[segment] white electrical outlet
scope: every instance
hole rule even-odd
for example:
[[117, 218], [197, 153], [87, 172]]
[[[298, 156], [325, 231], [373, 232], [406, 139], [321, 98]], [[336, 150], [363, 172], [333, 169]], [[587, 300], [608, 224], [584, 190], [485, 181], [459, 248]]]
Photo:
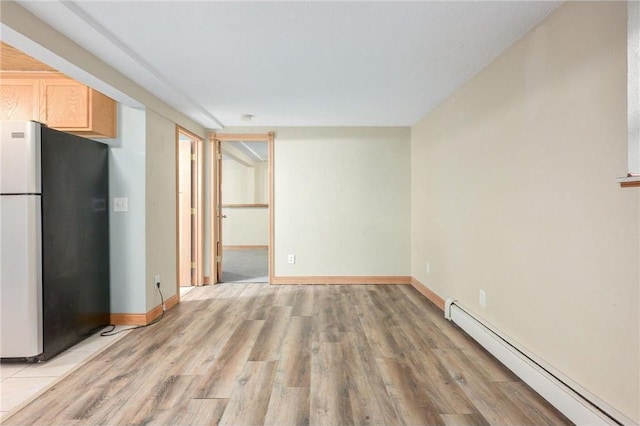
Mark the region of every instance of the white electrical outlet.
[[426, 264], [426, 273], [429, 274], [430, 272], [430, 264], [428, 261]]
[[127, 212], [128, 210], [128, 198], [124, 197], [120, 197], [122, 198], [113, 198], [113, 211], [116, 212]]
[[293, 254], [289, 254], [288, 257], [288, 264], [295, 264], [295, 255]]
[[481, 289], [479, 291], [479, 303], [482, 308], [486, 307], [486, 294], [485, 290]]
[[154, 283], [159, 289], [160, 279], [160, 275], [155, 275], [154, 279]]

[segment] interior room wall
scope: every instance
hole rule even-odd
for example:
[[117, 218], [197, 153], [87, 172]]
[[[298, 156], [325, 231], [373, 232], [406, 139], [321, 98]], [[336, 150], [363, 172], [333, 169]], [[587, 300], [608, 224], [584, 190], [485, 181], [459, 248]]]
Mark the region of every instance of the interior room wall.
[[223, 215], [227, 216], [223, 221], [223, 246], [268, 246], [268, 208], [222, 208]]
[[255, 167], [254, 176], [254, 203], [259, 204], [266, 204], [269, 202], [268, 191], [268, 162], [262, 163], [256, 163]]
[[[640, 422], [640, 342], [639, 338], [640, 238], [640, 191], [636, 188], [619, 188], [615, 178], [624, 174], [627, 163], [626, 92], [626, 2], [567, 2], [412, 128], [412, 275], [443, 298], [456, 298], [481, 317], [581, 387], [635, 422]], [[486, 290], [486, 309], [479, 305], [479, 289]]]
[[151, 110], [147, 110], [146, 125], [146, 199], [146, 272], [145, 281], [146, 301], [146, 312], [159, 305], [161, 301], [155, 283], [155, 276], [160, 275], [161, 288], [165, 301], [176, 294], [177, 264], [177, 244], [176, 231], [177, 227], [176, 204], [176, 126], [172, 121]]
[[[146, 138], [146, 114], [144, 110], [130, 108], [122, 105], [118, 105], [118, 139], [110, 141], [109, 160], [109, 184], [110, 206], [109, 212], [110, 230], [110, 267], [111, 313], [146, 313], [146, 297], [144, 286], [146, 271], [145, 192], [146, 178], [145, 174]], [[128, 212], [113, 212], [113, 197], [128, 197]]]
[[242, 164], [231, 158], [223, 158], [222, 163], [222, 200], [223, 204], [251, 204], [255, 203], [255, 169]]
[[[231, 158], [222, 160], [222, 183], [223, 205], [230, 204], [255, 204], [268, 202], [265, 193], [267, 177], [267, 166], [257, 162], [253, 167], [247, 166]], [[223, 246], [256, 245], [268, 245], [268, 208], [243, 207], [223, 208], [222, 212], [225, 217], [222, 222], [223, 228]]]
[[[275, 130], [274, 163], [274, 205], [275, 272], [276, 276], [407, 276], [410, 272], [410, 128], [377, 127], [345, 128], [278, 127], [272, 128], [228, 128], [223, 133], [264, 133]], [[296, 255], [296, 264], [287, 264], [288, 253]]]

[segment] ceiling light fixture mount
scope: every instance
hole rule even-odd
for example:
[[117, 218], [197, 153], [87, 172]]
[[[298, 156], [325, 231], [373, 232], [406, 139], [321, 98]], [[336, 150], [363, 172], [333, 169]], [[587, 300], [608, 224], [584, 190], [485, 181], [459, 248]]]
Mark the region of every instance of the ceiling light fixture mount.
[[240, 118], [243, 121], [251, 121], [254, 117], [254, 115], [250, 114], [242, 114]]

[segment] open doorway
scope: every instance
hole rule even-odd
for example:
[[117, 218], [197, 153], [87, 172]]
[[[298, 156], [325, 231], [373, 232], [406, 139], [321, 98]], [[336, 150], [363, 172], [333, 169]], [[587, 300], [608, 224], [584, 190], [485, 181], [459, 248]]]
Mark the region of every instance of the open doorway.
[[270, 275], [271, 213], [271, 178], [273, 134], [263, 135], [248, 135], [217, 135], [213, 137], [216, 150], [217, 169], [215, 186], [216, 192], [216, 214], [214, 219], [216, 282], [239, 282], [268, 283]]
[[203, 261], [203, 235], [204, 231], [203, 198], [203, 139], [178, 126], [176, 141], [177, 184], [177, 232], [178, 248], [177, 252], [178, 272], [178, 286], [182, 288], [204, 284]]

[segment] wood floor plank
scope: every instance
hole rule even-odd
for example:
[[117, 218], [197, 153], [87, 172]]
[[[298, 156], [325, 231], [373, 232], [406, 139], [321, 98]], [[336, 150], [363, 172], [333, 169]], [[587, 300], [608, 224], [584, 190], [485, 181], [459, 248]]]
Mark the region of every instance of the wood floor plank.
[[478, 418], [476, 415], [462, 414], [441, 414], [441, 418], [443, 419], [445, 426], [476, 426], [486, 424], [486, 420], [482, 417]]
[[[215, 298], [216, 299], [235, 299], [246, 289], [249, 284], [239, 283], [224, 283], [213, 286], [207, 287], [206, 288], [211, 290], [205, 292], [201, 291], [191, 291], [184, 296], [184, 300], [191, 300]], [[198, 290], [196, 287], [194, 290]]]
[[410, 369], [405, 365], [403, 360], [395, 358], [377, 358], [376, 362], [385, 384], [395, 406], [401, 424], [414, 425], [418, 424], [423, 425], [441, 425], [445, 423], [440, 416], [437, 409], [427, 395], [427, 390], [420, 387]]
[[272, 308], [271, 312], [266, 319], [259, 335], [249, 356], [249, 361], [268, 361], [279, 360], [282, 347], [282, 341], [285, 337], [287, 326], [290, 320], [291, 307], [285, 307], [277, 306]]
[[430, 348], [459, 348], [456, 344], [457, 337], [451, 338], [452, 333], [461, 333], [460, 329], [454, 326], [444, 318], [443, 313], [421, 295], [418, 291], [409, 286], [398, 286], [400, 291], [405, 297], [403, 303], [393, 305], [402, 323], [409, 325], [425, 340]]
[[295, 296], [293, 303], [293, 309], [291, 315], [294, 316], [313, 316], [313, 300], [314, 292], [312, 291], [310, 286], [289, 286], [294, 289]]
[[[459, 387], [457, 383], [449, 374], [437, 357], [432, 351], [428, 350], [418, 352], [409, 350], [404, 352], [403, 357], [410, 368], [417, 383], [423, 389], [429, 389], [428, 397], [440, 414], [458, 414], [475, 415], [481, 419], [480, 414], [472, 402], [468, 399], [463, 391]], [[487, 424], [486, 420], [477, 424], [479, 425]]]
[[178, 425], [205, 424], [388, 425], [402, 424], [519, 425], [567, 424], [571, 423], [461, 331], [442, 317], [442, 313], [412, 287], [355, 285], [277, 286], [251, 284], [226, 284], [194, 288], [155, 325], [133, 331], [83, 365], [3, 423], [9, 425]]
[[339, 332], [340, 320], [337, 315], [336, 308], [337, 295], [335, 289], [330, 286], [313, 286], [314, 298], [314, 309], [313, 313], [314, 325], [314, 330], [313, 337], [315, 342], [340, 342]]
[[313, 385], [310, 391], [310, 424], [331, 426], [338, 425], [350, 425], [354, 423], [349, 396], [348, 383], [344, 369], [340, 343], [330, 342], [314, 342], [312, 350], [312, 360], [311, 381]]
[[363, 285], [361, 286], [343, 286], [342, 291], [341, 291], [348, 301], [352, 306], [359, 305], [372, 305], [373, 303], [370, 297], [370, 291], [376, 286], [370, 285]]
[[293, 307], [295, 300], [296, 293], [295, 292], [295, 286], [287, 285], [283, 286], [270, 286], [277, 290], [275, 297], [274, 296], [273, 306], [289, 306]]
[[264, 424], [270, 426], [302, 426], [310, 424], [309, 417], [309, 393], [310, 391], [308, 387], [289, 387], [281, 385], [276, 385], [272, 391], [265, 419]]
[[360, 317], [357, 310], [354, 309], [354, 305], [350, 303], [350, 298], [346, 296], [349, 293], [344, 293], [342, 289], [348, 286], [338, 286], [336, 293], [336, 299], [335, 303], [336, 313], [338, 320], [338, 330], [341, 337], [343, 333], [359, 332], [363, 333], [362, 325], [360, 321]]
[[149, 425], [167, 426], [165, 425], [180, 426], [203, 425], [218, 425], [228, 402], [228, 399], [189, 399], [185, 405], [174, 411], [166, 411], [157, 416]]
[[397, 326], [401, 324], [395, 311], [393, 308], [394, 302], [397, 303], [397, 298], [395, 299], [397, 292], [384, 292], [385, 286], [374, 286], [369, 292], [370, 299], [372, 303], [369, 309], [374, 312], [378, 321], [385, 329], [393, 326]]
[[487, 379], [484, 373], [469, 360], [461, 350], [451, 349], [436, 349], [440, 360], [460, 387], [482, 415], [491, 424], [505, 424], [534, 425], [539, 422], [531, 422], [530, 418], [522, 409], [511, 402], [498, 386], [501, 382], [494, 383]]
[[358, 314], [361, 325], [365, 335], [373, 352], [373, 356], [382, 358], [389, 357], [394, 357], [401, 353], [401, 348], [396, 340], [395, 336], [389, 333], [389, 329], [383, 327], [384, 318], [380, 318], [375, 310], [367, 306], [357, 305], [355, 308]]
[[[238, 325], [246, 315], [246, 309], [250, 309], [250, 304], [241, 302], [231, 305], [221, 298], [210, 302], [214, 306], [222, 302], [222, 307], [218, 309], [209, 309], [200, 316], [193, 324], [183, 324], [183, 329], [175, 332], [177, 340], [175, 344], [183, 354], [180, 364], [176, 365], [176, 374], [187, 375], [194, 375], [211, 368], [216, 359], [228, 341]], [[198, 347], [199, 351], [192, 351], [192, 347]], [[172, 333], [166, 336], [173, 340]]]
[[286, 387], [309, 387], [311, 384], [311, 352], [312, 332], [313, 326], [311, 317], [298, 316], [290, 318], [282, 345], [282, 349], [278, 366], [278, 375], [276, 381]]
[[226, 399], [230, 397], [236, 382], [237, 377], [242, 373], [245, 364], [253, 348], [258, 335], [263, 326], [264, 321], [253, 320], [253, 321], [246, 320], [239, 326], [223, 349], [212, 368], [204, 372], [203, 379], [196, 394], [196, 398], [221, 398]]
[[1, 424], [7, 426], [38, 425], [52, 424], [54, 421], [59, 423], [69, 419], [58, 417], [59, 413], [65, 409], [66, 401], [62, 398], [53, 390], [49, 390], [35, 401], [29, 404], [13, 415], [3, 420]]
[[238, 379], [238, 383], [231, 396], [219, 424], [222, 425], [263, 425], [271, 394], [270, 390], [273, 388], [276, 369], [276, 361], [262, 362], [255, 362], [251, 361], [246, 363], [245, 369], [242, 374]]
[[566, 425], [571, 424], [565, 416], [561, 414], [558, 410], [548, 404], [544, 401], [528, 386], [522, 382], [518, 381], [512, 382], [497, 383], [496, 386], [500, 388], [505, 396], [516, 406], [522, 407], [523, 413], [529, 418], [530, 424], [549, 425]]
[[372, 358], [372, 352], [364, 335], [357, 331], [342, 334], [341, 348], [342, 352], [343, 366], [348, 383], [349, 395], [355, 425], [387, 425], [398, 424], [399, 420], [389, 394], [380, 374], [375, 365], [370, 362]]
[[266, 320], [274, 308], [274, 303], [277, 293], [279, 290], [279, 286], [273, 286], [262, 283], [260, 284], [251, 284], [240, 296], [248, 297], [255, 302], [253, 305], [251, 310], [247, 311], [248, 319], [255, 320]]

